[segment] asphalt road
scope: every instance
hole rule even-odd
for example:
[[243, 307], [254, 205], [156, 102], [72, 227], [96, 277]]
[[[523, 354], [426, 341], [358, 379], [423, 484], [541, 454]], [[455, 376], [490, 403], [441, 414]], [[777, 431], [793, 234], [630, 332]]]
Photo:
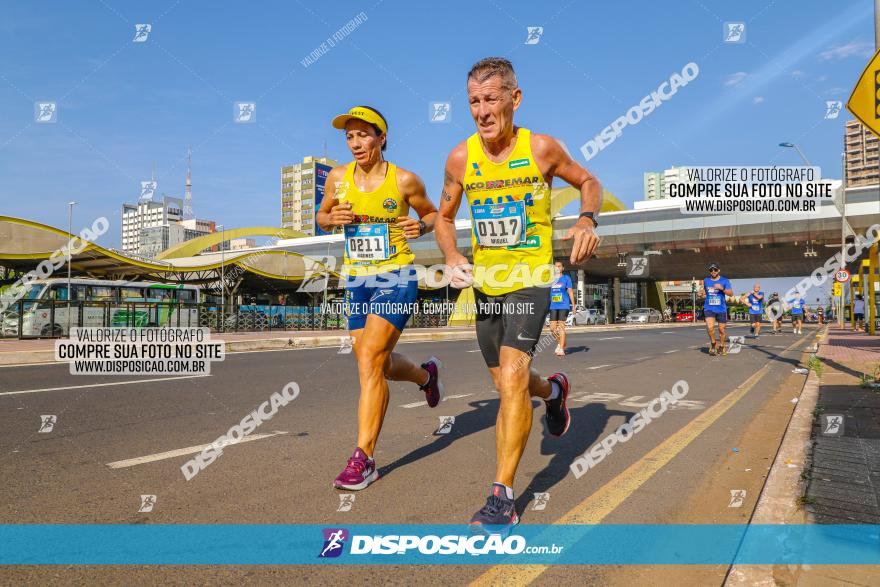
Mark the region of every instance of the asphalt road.
[[[66, 364], [0, 368], [0, 461], [3, 472], [1, 523], [143, 523], [254, 524], [465, 523], [484, 501], [494, 470], [494, 425], [498, 401], [475, 341], [403, 343], [397, 349], [420, 361], [434, 354], [443, 360], [447, 400], [430, 410], [415, 385], [391, 383], [391, 402], [376, 453], [382, 479], [356, 495], [349, 511], [339, 511], [341, 493], [330, 486], [354, 448], [358, 387], [354, 357], [334, 348], [236, 353], [213, 365], [210, 377], [175, 378], [70, 376]], [[732, 512], [726, 498], [693, 495], [743, 441], [742, 435], [805, 357], [799, 350], [813, 340], [811, 327], [800, 338], [790, 334], [749, 339], [739, 354], [710, 358], [702, 326], [662, 330], [627, 330], [569, 335], [569, 356], [556, 359], [550, 346], [535, 359], [542, 374], [564, 369], [572, 380], [571, 429], [561, 440], [547, 435], [540, 420], [544, 410], [536, 401], [535, 424], [514, 485], [523, 523], [548, 524], [576, 514], [607, 523], [663, 523], [682, 520], [684, 505], [697, 501], [712, 520], [745, 523], [756, 494]], [[24, 567], [0, 569], [1, 582], [42, 581], [101, 584], [352, 583], [465, 584], [492, 571], [484, 567], [215, 567]], [[179, 468], [191, 455], [163, 457], [162, 453], [211, 443], [291, 380], [299, 384], [301, 395], [253, 433], [258, 439], [225, 448], [222, 456], [188, 482]], [[690, 391], [682, 404], [662, 416], [578, 480], [569, 471], [570, 462], [678, 380], [686, 380]], [[549, 568], [533, 584], [601, 584], [602, 568]], [[657, 468], [633, 485], [631, 468], [665, 440], [691, 431], [690, 437], [651, 461]], [[456, 416], [450, 435], [434, 436], [440, 416]], [[153, 512], [138, 513], [143, 493], [157, 496]], [[58, 417], [52, 433], [39, 433], [42, 414]], [[533, 510], [535, 492], [551, 494], [544, 510]], [[773, 433], [782, 434], [786, 420], [781, 413]], [[748, 334], [746, 326], [731, 326], [732, 334]], [[766, 465], [753, 478], [759, 489]]]

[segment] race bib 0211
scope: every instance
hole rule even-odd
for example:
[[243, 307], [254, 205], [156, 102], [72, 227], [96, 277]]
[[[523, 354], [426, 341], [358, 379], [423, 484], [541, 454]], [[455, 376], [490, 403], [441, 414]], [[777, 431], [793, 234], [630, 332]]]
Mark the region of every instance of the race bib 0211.
[[353, 224], [345, 226], [345, 245], [348, 258], [353, 261], [380, 261], [389, 259], [389, 228], [387, 224]]

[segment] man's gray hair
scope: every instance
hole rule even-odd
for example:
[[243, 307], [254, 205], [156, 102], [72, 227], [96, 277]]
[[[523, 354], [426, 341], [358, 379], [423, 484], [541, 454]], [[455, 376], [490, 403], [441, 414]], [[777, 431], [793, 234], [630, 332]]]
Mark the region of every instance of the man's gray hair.
[[468, 80], [473, 79], [479, 83], [482, 83], [496, 75], [501, 76], [502, 86], [507, 89], [512, 90], [517, 88], [518, 84], [512, 63], [507, 59], [500, 57], [489, 57], [479, 60], [470, 70], [467, 77]]

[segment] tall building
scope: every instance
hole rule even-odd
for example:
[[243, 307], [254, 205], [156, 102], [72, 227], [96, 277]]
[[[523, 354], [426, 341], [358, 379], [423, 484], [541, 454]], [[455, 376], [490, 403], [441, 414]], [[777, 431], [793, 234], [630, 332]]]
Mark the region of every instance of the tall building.
[[187, 228], [182, 221], [141, 229], [139, 235], [139, 244], [137, 252], [138, 256], [151, 259], [168, 248], [209, 233]]
[[878, 146], [880, 146], [880, 139], [857, 120], [853, 119], [846, 122], [844, 138], [845, 164], [846, 183], [847, 187], [855, 187], [876, 184], [880, 183], [880, 167], [878, 167]]
[[654, 200], [664, 198], [665, 186], [664, 175], [660, 172], [644, 172], [644, 196], [646, 200]]
[[319, 207], [324, 193], [324, 183], [329, 172], [338, 163], [330, 158], [306, 156], [302, 163], [281, 167], [281, 226], [302, 232], [312, 236], [326, 233], [317, 226], [315, 221], [316, 211]]
[[124, 203], [122, 210], [122, 251], [127, 254], [140, 255], [140, 239], [142, 230], [167, 225], [181, 221], [183, 217], [183, 199], [163, 195], [162, 200], [158, 201], [144, 199], [135, 204]]
[[661, 172], [644, 172], [644, 195], [646, 200], [655, 200], [668, 198], [668, 185], [671, 183], [687, 183], [687, 178], [685, 168], [674, 166]]

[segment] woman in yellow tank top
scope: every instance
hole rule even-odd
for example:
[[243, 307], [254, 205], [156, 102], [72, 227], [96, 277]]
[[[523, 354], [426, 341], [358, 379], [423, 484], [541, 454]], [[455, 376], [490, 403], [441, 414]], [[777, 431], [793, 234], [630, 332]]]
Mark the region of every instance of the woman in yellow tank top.
[[[358, 365], [360, 388], [357, 446], [346, 466], [333, 483], [336, 488], [362, 490], [379, 477], [373, 454], [389, 401], [388, 380], [414, 382], [424, 391], [429, 407], [435, 407], [441, 399], [442, 387], [439, 377], [440, 361], [432, 357], [420, 366], [393, 350], [417, 300], [418, 285], [408, 240], [417, 238], [431, 231], [437, 211], [426, 194], [424, 184], [418, 176], [383, 159], [387, 138], [387, 121], [377, 110], [366, 106], [357, 106], [332, 120], [333, 127], [345, 131], [347, 145], [355, 159], [351, 163], [333, 168], [326, 180], [324, 197], [317, 215], [317, 223], [327, 232], [342, 228], [345, 235], [345, 258], [342, 272], [345, 277], [348, 324]], [[409, 208], [416, 210], [419, 221], [409, 216]]]

